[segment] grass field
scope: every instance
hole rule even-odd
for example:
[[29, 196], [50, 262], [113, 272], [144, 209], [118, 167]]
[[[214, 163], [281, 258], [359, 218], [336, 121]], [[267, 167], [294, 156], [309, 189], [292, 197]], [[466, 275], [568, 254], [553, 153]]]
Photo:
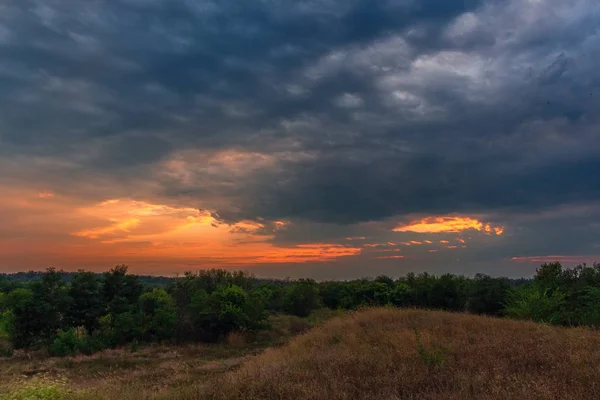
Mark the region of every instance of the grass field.
[[[342, 313], [324, 309], [315, 312], [306, 319], [285, 315], [275, 315], [270, 317], [271, 328], [252, 337], [236, 334], [230, 335], [224, 343], [211, 345], [197, 344], [180, 346], [166, 345], [153, 345], [141, 346], [137, 349], [129, 347], [104, 351], [91, 356], [56, 358], [47, 357], [43, 352], [16, 352], [12, 358], [0, 358], [0, 400], [11, 399], [59, 400], [64, 398], [139, 399], [159, 398], [177, 393], [183, 388], [194, 387], [212, 382], [212, 378], [236, 368], [243, 362], [262, 352], [266, 348], [278, 347], [287, 343], [292, 337], [307, 331]], [[45, 393], [43, 397], [35, 397], [32, 393]]]
[[[274, 329], [252, 341], [233, 335], [227, 344], [211, 346], [150, 346], [133, 353], [126, 349], [110, 351], [95, 356], [60, 359], [29, 359], [21, 354], [14, 359], [0, 361], [5, 394], [12, 387], [12, 400], [37, 397], [20, 397], [17, 389], [26, 387], [26, 383], [55, 390], [49, 399], [247, 399], [345, 399], [598, 399], [600, 391], [600, 333], [586, 329], [552, 327], [534, 323], [432, 311], [385, 309], [371, 309], [345, 315], [320, 324], [332, 315], [318, 315], [307, 321], [280, 316], [273, 320]], [[314, 325], [313, 329], [297, 337], [291, 337]]]

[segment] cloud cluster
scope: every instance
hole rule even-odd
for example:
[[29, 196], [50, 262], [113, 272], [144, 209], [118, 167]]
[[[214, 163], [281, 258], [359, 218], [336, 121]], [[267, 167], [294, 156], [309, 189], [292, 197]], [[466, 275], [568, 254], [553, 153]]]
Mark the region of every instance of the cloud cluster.
[[[552, 254], [559, 247], [563, 255], [592, 255], [600, 252], [591, 234], [600, 217], [595, 201], [600, 197], [599, 119], [600, 99], [600, 4], [593, 0], [468, 0], [432, 1], [398, 0], [216, 1], [118, 0], [107, 2], [76, 2], [65, 0], [7, 0], [0, 9], [0, 187], [29, 188], [66, 197], [73, 206], [84, 207], [110, 199], [129, 199], [181, 209], [193, 208], [231, 226], [242, 221], [292, 221], [270, 239], [274, 244], [343, 243], [348, 236], [367, 236], [380, 242], [422, 240], [393, 229], [414, 219], [484, 216], [487, 224], [505, 227], [503, 238], [480, 238], [479, 246], [468, 246], [462, 257], [485, 262]], [[585, 218], [567, 218], [552, 211], [583, 208], [588, 210]], [[8, 219], [4, 234], [19, 224], [14, 216]]]

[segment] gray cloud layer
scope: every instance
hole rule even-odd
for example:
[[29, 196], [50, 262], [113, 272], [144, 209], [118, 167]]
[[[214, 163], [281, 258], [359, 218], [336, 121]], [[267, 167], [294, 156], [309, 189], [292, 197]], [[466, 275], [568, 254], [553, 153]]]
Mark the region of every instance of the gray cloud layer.
[[[137, 196], [213, 209], [225, 220], [266, 218], [346, 225], [401, 217], [407, 214], [483, 213], [507, 223], [522, 215], [564, 205], [593, 203], [600, 198], [600, 91], [600, 4], [594, 0], [425, 1], [403, 0], [212, 1], [116, 0], [108, 2], [8, 0], [0, 8], [0, 180], [43, 184], [85, 198]], [[596, 244], [584, 234], [576, 240], [551, 236], [564, 252], [594, 253]], [[561, 231], [592, 231], [588, 221], [553, 219]], [[553, 250], [537, 244], [537, 237], [548, 232], [542, 227], [518, 238], [543, 253]], [[526, 250], [514, 243], [503, 254]], [[229, 151], [238, 156], [214, 158]]]

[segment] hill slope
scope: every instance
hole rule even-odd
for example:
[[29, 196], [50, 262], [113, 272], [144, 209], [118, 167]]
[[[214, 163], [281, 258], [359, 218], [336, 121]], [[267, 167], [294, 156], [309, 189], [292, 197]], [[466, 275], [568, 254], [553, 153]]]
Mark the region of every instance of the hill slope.
[[583, 399], [598, 398], [600, 391], [600, 333], [584, 329], [564, 329], [532, 323], [442, 312], [388, 309], [371, 309], [334, 319], [323, 326], [297, 338], [285, 347], [269, 350], [244, 364], [240, 369], [220, 378], [218, 383], [197, 391], [189, 397], [205, 399], [376, 399]]

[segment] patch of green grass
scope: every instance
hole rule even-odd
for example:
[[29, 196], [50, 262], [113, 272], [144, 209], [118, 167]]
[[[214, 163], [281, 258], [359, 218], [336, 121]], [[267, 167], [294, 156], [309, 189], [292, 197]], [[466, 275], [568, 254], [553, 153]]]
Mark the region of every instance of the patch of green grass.
[[6, 388], [0, 393], [0, 400], [67, 400], [74, 393], [68, 386], [68, 382], [64, 379], [52, 379], [40, 377], [27, 380], [23, 379], [15, 380]]
[[448, 348], [435, 340], [432, 344], [432, 347], [429, 349], [425, 348], [420, 339], [420, 333], [419, 329], [415, 326], [413, 326], [413, 330], [415, 334], [416, 343], [419, 356], [430, 372], [436, 369], [441, 369], [445, 365], [446, 361], [446, 356], [448, 352]]

